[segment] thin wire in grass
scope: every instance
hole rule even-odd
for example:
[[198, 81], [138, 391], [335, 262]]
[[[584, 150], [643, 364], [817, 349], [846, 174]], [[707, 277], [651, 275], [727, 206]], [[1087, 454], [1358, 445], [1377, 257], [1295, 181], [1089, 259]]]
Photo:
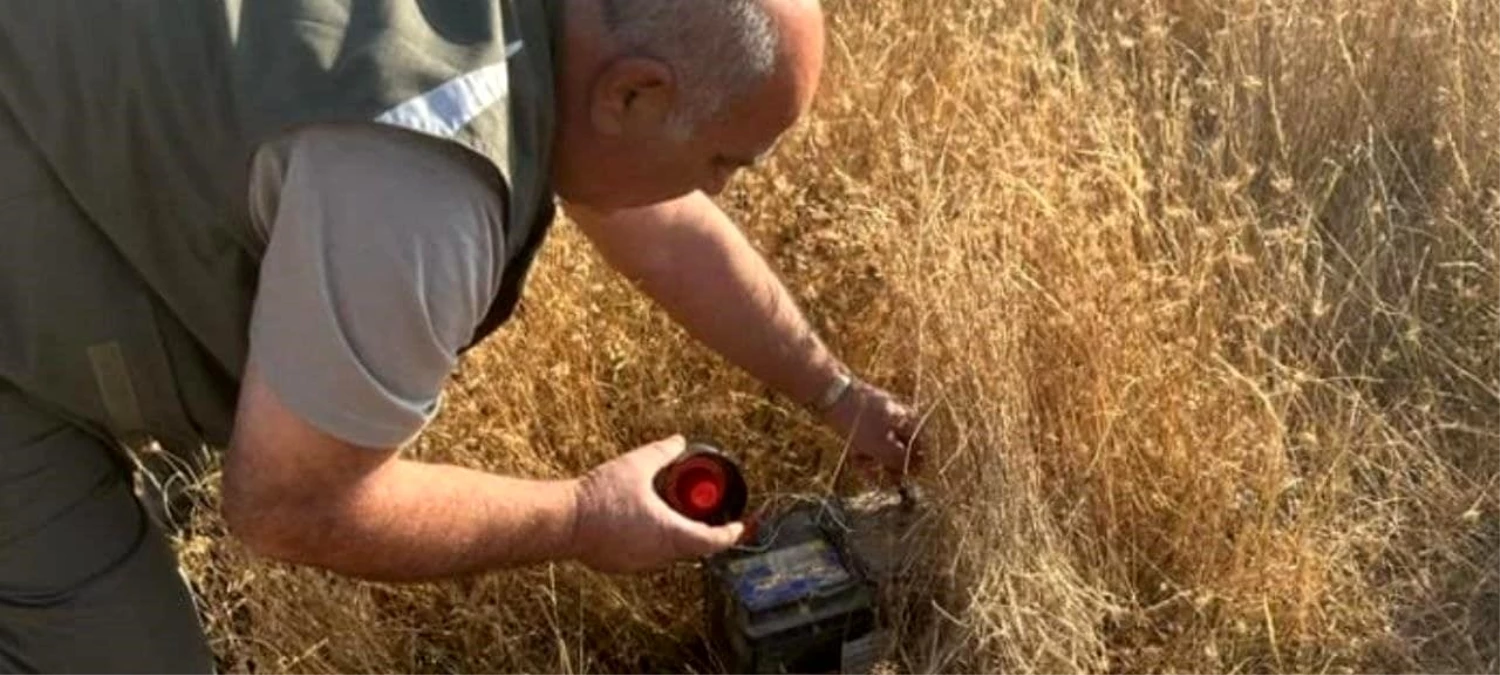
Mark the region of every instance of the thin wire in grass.
[[[802, 493], [779, 492], [770, 494], [767, 499], [757, 510], [753, 517], [758, 523], [766, 513], [781, 513], [791, 509], [781, 507], [788, 502], [815, 505], [820, 509], [820, 517], [826, 516], [845, 533], [853, 530], [839, 515], [844, 507], [844, 501], [837, 496], [819, 496]], [[731, 547], [734, 551], [748, 553], [763, 553], [770, 549], [770, 543], [753, 546], [742, 545]], [[760, 537], [761, 541], [774, 542], [779, 534], [781, 527], [773, 527], [769, 532], [769, 536]]]

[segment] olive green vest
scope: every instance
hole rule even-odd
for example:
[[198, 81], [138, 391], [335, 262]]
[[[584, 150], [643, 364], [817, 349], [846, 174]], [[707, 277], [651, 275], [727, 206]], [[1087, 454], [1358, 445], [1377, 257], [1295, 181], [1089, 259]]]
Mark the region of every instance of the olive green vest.
[[[249, 322], [262, 246], [248, 225], [247, 180], [250, 155], [262, 141], [296, 126], [333, 122], [379, 122], [458, 142], [494, 166], [496, 188], [508, 195], [505, 283], [475, 338], [476, 343], [512, 313], [532, 258], [554, 215], [549, 176], [554, 125], [553, 74], [562, 25], [557, 0], [21, 0], [0, 3], [0, 104], [9, 110], [84, 215], [149, 291], [152, 317], [139, 317], [125, 297], [109, 337], [70, 338], [65, 292], [56, 293], [61, 310], [0, 320], [0, 377], [117, 437], [138, 434], [226, 444], [247, 349]], [[60, 286], [103, 282], [85, 269], [46, 282]], [[170, 393], [151, 377], [169, 368]], [[0, 247], [7, 235], [0, 222]]]

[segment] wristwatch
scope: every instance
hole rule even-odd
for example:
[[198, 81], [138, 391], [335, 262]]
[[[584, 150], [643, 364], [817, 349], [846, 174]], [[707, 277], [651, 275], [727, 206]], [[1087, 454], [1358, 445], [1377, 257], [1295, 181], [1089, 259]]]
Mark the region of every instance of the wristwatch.
[[815, 412], [822, 414], [827, 412], [841, 400], [852, 387], [855, 379], [851, 376], [842, 372], [837, 374], [835, 378], [829, 385], [822, 394], [813, 404]]

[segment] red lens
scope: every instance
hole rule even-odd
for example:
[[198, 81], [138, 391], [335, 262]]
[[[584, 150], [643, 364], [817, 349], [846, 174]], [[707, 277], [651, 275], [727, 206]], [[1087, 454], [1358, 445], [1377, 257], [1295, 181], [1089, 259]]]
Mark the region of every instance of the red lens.
[[695, 445], [682, 457], [662, 468], [652, 479], [652, 486], [658, 496], [671, 508], [689, 519], [716, 526], [741, 518], [744, 513], [748, 496], [748, 490], [739, 468], [730, 458], [707, 446]]
[[689, 492], [689, 502], [693, 508], [703, 511], [710, 511], [717, 506], [722, 495], [722, 491], [719, 485], [712, 481], [703, 481], [692, 486]]
[[724, 491], [724, 478], [714, 465], [707, 463], [686, 467], [678, 477], [676, 484], [678, 499], [682, 506], [697, 514], [707, 514], [719, 507]]

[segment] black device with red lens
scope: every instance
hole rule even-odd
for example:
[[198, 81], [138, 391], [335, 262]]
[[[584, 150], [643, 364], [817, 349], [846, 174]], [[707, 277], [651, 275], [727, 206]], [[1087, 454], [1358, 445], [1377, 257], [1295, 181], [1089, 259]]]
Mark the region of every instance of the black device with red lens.
[[706, 444], [694, 443], [681, 456], [659, 471], [653, 481], [655, 491], [672, 508], [686, 517], [713, 526], [718, 526], [739, 520], [743, 516], [748, 500], [748, 490], [742, 474], [735, 462], [722, 452]]

